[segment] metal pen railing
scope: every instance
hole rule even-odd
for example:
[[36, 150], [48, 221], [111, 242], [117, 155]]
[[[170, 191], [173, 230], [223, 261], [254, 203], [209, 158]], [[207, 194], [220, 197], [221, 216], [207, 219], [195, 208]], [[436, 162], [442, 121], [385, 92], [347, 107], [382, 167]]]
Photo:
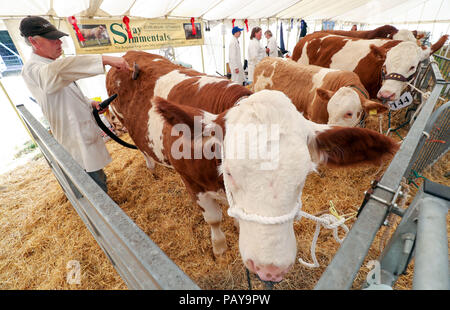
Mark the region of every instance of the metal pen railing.
[[374, 188], [371, 195], [341, 246], [317, 283], [314, 289], [350, 289], [372, 244], [376, 234], [387, 218], [388, 214], [392, 213], [402, 216], [406, 214], [405, 210], [398, 208], [396, 201], [402, 189], [401, 185], [403, 178], [409, 175], [411, 168], [410, 164], [413, 156], [419, 148], [419, 141], [423, 138], [423, 133], [437, 103], [445, 83], [439, 70], [437, 63], [431, 62], [428, 72], [421, 72], [417, 80], [422, 81], [415, 86], [426, 91], [433, 85], [431, 93], [422, 105], [417, 117], [412, 125], [399, 150], [386, 170], [382, 178]]
[[195, 290], [200, 289], [122, 210], [89, 176], [74, 160], [71, 156], [45, 129], [23, 105], [18, 105], [17, 109], [25, 125], [42, 152], [67, 197], [112, 264], [126, 284], [131, 289], [184, 289]]

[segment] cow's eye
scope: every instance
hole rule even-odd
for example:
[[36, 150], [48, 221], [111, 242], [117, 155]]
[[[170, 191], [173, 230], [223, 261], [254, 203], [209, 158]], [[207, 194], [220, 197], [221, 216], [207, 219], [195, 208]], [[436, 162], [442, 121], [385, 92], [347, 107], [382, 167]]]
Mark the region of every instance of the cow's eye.
[[411, 66], [409, 70], [411, 70], [409, 71], [415, 70], [415, 66]]
[[348, 112], [345, 114], [345, 118], [351, 118], [353, 114], [350, 112]]

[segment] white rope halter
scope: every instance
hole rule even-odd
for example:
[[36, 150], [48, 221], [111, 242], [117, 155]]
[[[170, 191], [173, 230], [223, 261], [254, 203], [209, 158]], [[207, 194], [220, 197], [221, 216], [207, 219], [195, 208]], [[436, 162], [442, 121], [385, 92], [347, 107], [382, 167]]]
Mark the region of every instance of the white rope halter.
[[[261, 224], [270, 225], [283, 224], [295, 220], [299, 220], [304, 217], [317, 222], [316, 229], [311, 247], [311, 255], [314, 263], [307, 263], [299, 257], [299, 262], [305, 266], [312, 268], [315, 268], [320, 266], [316, 258], [315, 249], [321, 226], [323, 226], [328, 229], [333, 229], [333, 234], [336, 241], [341, 243], [346, 238], [339, 239], [337, 230], [341, 225], [347, 233], [349, 231], [348, 227], [344, 224], [345, 218], [343, 217], [340, 219], [331, 214], [325, 214], [318, 217], [309, 214], [301, 210], [302, 206], [301, 196], [298, 197], [296, 204], [293, 210], [287, 214], [279, 216], [263, 216], [256, 214], [249, 214], [242, 209], [234, 207], [234, 201], [232, 197], [225, 181], [225, 175], [224, 177], [224, 183], [225, 191], [229, 207], [227, 211], [228, 215], [234, 218]], [[223, 146], [221, 150], [221, 154], [222, 162], [225, 158], [224, 153], [225, 146]]]
[[[317, 242], [321, 227], [322, 226], [328, 229], [333, 229], [333, 234], [336, 241], [342, 243], [345, 238], [340, 239], [338, 235], [338, 228], [342, 226], [346, 234], [348, 233], [349, 229], [344, 223], [346, 219], [342, 216], [340, 220], [332, 214], [324, 214], [319, 217], [311, 215], [301, 210], [302, 205], [300, 196], [293, 210], [289, 213], [284, 215], [271, 217], [272, 216], [263, 216], [256, 214], [250, 214], [241, 209], [234, 207], [233, 200], [228, 199], [230, 206], [227, 211], [228, 215], [235, 218], [256, 223], [268, 225], [282, 224], [295, 220], [299, 220], [303, 217], [317, 222], [314, 236], [310, 249], [313, 263], [309, 263], [300, 258], [299, 257], [299, 262], [303, 265], [310, 268], [315, 268], [320, 266], [317, 260], [315, 253], [316, 244]], [[226, 191], [228, 196], [229, 196], [228, 191]]]

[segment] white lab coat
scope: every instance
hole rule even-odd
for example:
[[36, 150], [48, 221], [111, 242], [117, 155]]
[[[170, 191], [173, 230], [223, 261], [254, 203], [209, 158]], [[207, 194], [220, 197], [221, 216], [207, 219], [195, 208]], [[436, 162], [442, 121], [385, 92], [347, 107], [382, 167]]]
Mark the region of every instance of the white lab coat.
[[72, 156], [78, 164], [88, 172], [100, 170], [110, 162], [111, 158], [101, 136], [101, 131], [93, 118], [91, 100], [85, 96], [74, 82], [79, 79], [97, 75], [106, 72], [102, 63], [101, 55], [88, 55], [62, 58], [57, 60], [48, 59], [33, 53], [22, 69], [22, 76], [28, 88], [41, 107], [43, 113], [49, 122], [54, 137]]
[[269, 48], [269, 57], [278, 57], [278, 50], [276, 40], [274, 37], [270, 37], [267, 41], [267, 48]]
[[[238, 39], [234, 36], [232, 36], [229, 46], [229, 65], [231, 73], [231, 80], [241, 85], [242, 85], [245, 80], [242, 62], [241, 58], [241, 54], [240, 47]], [[235, 73], [235, 69], [239, 69], [239, 73]]]
[[255, 38], [253, 38], [252, 40], [251, 38], [248, 48], [248, 78], [249, 82], [253, 81], [254, 70], [256, 65], [266, 56], [265, 49], [260, 45], [260, 41]]

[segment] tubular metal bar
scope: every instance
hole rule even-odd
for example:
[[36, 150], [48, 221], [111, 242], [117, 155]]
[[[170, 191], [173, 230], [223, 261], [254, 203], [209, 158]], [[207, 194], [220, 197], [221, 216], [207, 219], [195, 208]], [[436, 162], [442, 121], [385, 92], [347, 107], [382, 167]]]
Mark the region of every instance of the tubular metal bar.
[[446, 218], [450, 204], [449, 201], [430, 195], [426, 195], [420, 204], [419, 211], [419, 216], [417, 232], [417, 239], [414, 270], [413, 289], [418, 290], [450, 290], [450, 285], [448, 241], [447, 239]]
[[77, 212], [126, 284], [131, 289], [180, 289], [199, 290], [198, 286], [180, 270], [178, 266], [166, 256], [164, 252], [155, 244], [85, 172], [73, 159], [70, 155], [45, 129], [22, 104], [17, 107], [24, 122], [36, 141], [68, 198]]
[[399, 275], [404, 273], [412, 256], [417, 228], [418, 210], [418, 206], [423, 196], [423, 190], [422, 187], [416, 195], [413, 201], [406, 211], [395, 231], [378, 259], [381, 267], [381, 283], [392, 287], [395, 283]]
[[[350, 289], [357, 274], [368, 252], [377, 232], [383, 223], [387, 215], [388, 207], [382, 203], [369, 199], [363, 210], [345, 239], [341, 245], [334, 258], [322, 275], [315, 287], [316, 290], [346, 289]], [[436, 63], [431, 63], [432, 73], [436, 80], [436, 84], [428, 99], [424, 104], [422, 110], [413, 124], [397, 153], [379, 183], [388, 188], [398, 188], [404, 175], [408, 172], [407, 168], [412, 155], [415, 151], [425, 126], [433, 111], [443, 86], [443, 81]], [[393, 193], [386, 191], [381, 188], [375, 188], [373, 195], [378, 197], [387, 201], [392, 201]]]

